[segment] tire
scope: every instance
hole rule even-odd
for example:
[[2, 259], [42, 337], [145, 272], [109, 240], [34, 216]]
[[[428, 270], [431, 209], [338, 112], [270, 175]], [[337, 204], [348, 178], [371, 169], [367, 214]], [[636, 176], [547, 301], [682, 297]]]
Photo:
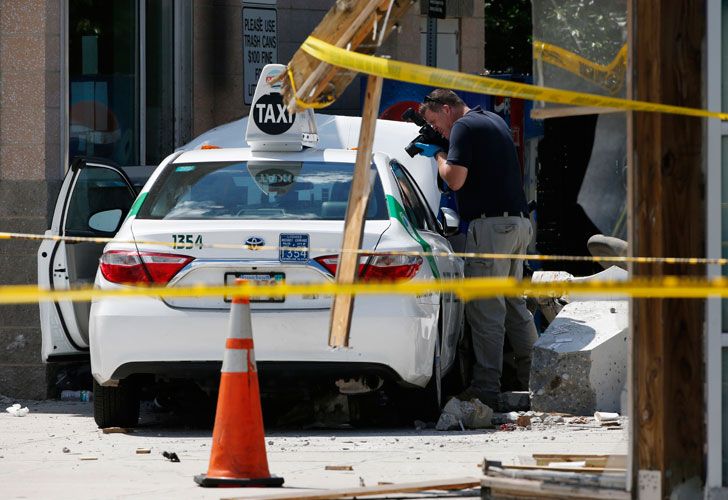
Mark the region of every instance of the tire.
[[94, 410], [94, 419], [99, 428], [114, 427], [134, 427], [138, 425], [140, 409], [140, 398], [137, 386], [131, 380], [121, 380], [117, 387], [103, 387], [94, 380], [93, 390]]

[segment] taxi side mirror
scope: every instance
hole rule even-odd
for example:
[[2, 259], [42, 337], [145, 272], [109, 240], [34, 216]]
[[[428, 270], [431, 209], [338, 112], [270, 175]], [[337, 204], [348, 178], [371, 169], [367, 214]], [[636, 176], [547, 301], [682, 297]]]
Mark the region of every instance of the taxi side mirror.
[[112, 233], [116, 232], [122, 217], [122, 210], [117, 208], [108, 210], [97, 212], [90, 217], [88, 221], [88, 227], [95, 231], [107, 233]]
[[459, 216], [453, 209], [445, 207], [441, 207], [440, 211], [442, 215], [442, 220], [443, 232], [445, 236], [451, 236], [457, 234], [459, 230], [460, 220]]

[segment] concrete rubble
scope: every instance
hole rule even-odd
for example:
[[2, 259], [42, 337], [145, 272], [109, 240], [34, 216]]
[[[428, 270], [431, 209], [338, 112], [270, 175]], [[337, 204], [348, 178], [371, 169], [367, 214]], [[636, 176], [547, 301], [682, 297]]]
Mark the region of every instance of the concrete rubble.
[[[535, 344], [530, 378], [531, 410], [543, 412], [562, 412], [577, 415], [593, 415], [595, 411], [623, 412], [621, 400], [626, 381], [627, 365], [628, 300], [611, 297], [572, 297], [553, 299], [549, 310], [554, 311], [555, 304], [564, 304], [551, 323]], [[613, 267], [596, 275], [583, 278], [567, 278], [567, 281], [624, 280], [627, 276], [626, 271]], [[555, 280], [562, 280], [565, 273], [555, 273], [550, 276]], [[540, 281], [550, 281], [541, 276]]]
[[477, 399], [469, 401], [461, 401], [455, 398], [451, 398], [445, 406], [436, 425], [437, 430], [444, 431], [456, 429], [461, 430], [466, 429], [476, 429], [487, 428], [492, 426], [491, 420], [493, 415], [493, 410], [488, 406]]

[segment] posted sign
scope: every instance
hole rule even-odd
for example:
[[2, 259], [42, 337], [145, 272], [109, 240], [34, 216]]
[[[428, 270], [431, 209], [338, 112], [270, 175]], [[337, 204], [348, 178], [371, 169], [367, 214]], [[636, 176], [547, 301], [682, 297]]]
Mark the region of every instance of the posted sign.
[[243, 64], [244, 104], [248, 105], [252, 104], [256, 85], [264, 65], [277, 63], [277, 10], [274, 8], [242, 6]]

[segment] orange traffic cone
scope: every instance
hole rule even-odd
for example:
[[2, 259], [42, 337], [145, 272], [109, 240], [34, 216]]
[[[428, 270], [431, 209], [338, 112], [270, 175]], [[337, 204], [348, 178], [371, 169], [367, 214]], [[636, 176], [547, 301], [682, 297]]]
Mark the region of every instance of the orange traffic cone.
[[195, 482], [204, 487], [229, 486], [282, 486], [284, 478], [271, 476], [269, 472], [266, 454], [261, 406], [252, 334], [249, 298], [235, 297], [231, 305], [229, 334], [226, 342], [213, 435], [213, 441], [208, 473], [195, 476]]

